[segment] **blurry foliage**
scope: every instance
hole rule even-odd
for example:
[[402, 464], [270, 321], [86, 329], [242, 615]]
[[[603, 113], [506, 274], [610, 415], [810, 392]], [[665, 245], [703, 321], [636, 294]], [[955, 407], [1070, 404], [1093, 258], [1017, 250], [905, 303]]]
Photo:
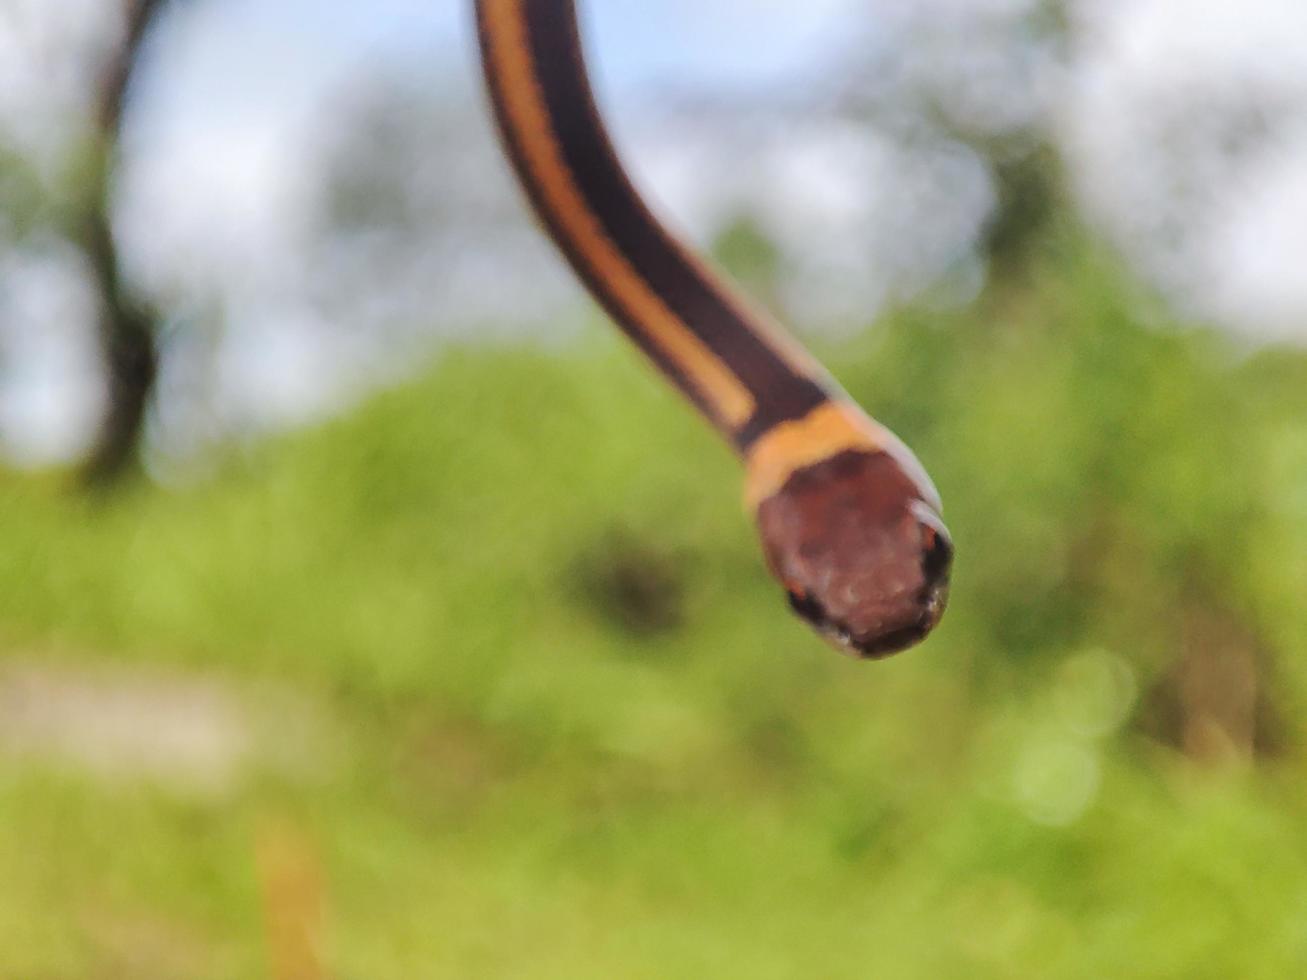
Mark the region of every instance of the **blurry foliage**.
[[990, 283], [1021, 284], [1025, 273], [1057, 236], [1059, 223], [1069, 220], [1060, 157], [1050, 144], [1037, 141], [1033, 146], [1023, 146], [1015, 149], [999, 146], [993, 148], [987, 153], [992, 165], [996, 189], [996, 201], [994, 211], [983, 232], [979, 247], [990, 263]]
[[38, 223], [42, 210], [43, 191], [40, 180], [29, 161], [0, 143], [0, 243], [11, 245], [22, 241]]
[[659, 531], [652, 528], [639, 535], [627, 529], [605, 531], [593, 547], [579, 556], [576, 573], [581, 595], [620, 626], [634, 635], [651, 634], [675, 629], [685, 622], [688, 585], [688, 557], [668, 552], [661, 544]]
[[[281, 686], [316, 704], [332, 733], [304, 776], [274, 767], [276, 738], [260, 746], [235, 790], [200, 800], [168, 786], [105, 784], [39, 758], [4, 762], [0, 782], [0, 976], [253, 975], [266, 967], [255, 850], [269, 812], [313, 842], [329, 975], [889, 977], [1290, 976], [1307, 957], [1300, 912], [1307, 898], [1306, 797], [1301, 788], [1307, 563], [1307, 355], [1283, 350], [1248, 354], [1214, 332], [1171, 324], [1089, 247], [1063, 238], [1021, 289], [996, 291], [970, 312], [904, 312], [824, 354], [856, 395], [916, 448], [940, 486], [959, 551], [950, 612], [926, 647], [879, 665], [838, 658], [787, 612], [739, 505], [736, 467], [708, 432], [604, 325], [571, 353], [478, 349], [449, 352], [428, 379], [377, 397], [354, 416], [230, 456], [217, 479], [183, 491], [141, 488], [92, 510], [36, 477], [0, 476], [0, 621], [6, 650], [65, 663], [108, 661], [204, 670], [244, 690]], [[1274, 754], [1249, 755], [1248, 730]]]
[[[1051, 115], [1055, 92], [1076, 41], [1074, 26], [1065, 0], [1034, 0], [958, 9], [956, 16], [942, 17], [927, 8], [897, 14], [899, 36], [893, 45], [868, 45], [870, 56], [855, 46], [839, 76], [841, 110], [909, 144], [956, 144], [976, 154], [987, 166], [994, 187], [995, 207], [975, 247], [990, 264], [991, 284], [1020, 283], [1027, 265], [1036, 259], [1071, 210]], [[877, 11], [873, 20], [884, 19], [884, 11]]]
[[[76, 670], [101, 665], [205, 674], [255, 705], [268, 689], [291, 692], [324, 718], [299, 770], [278, 761], [296, 739], [293, 712], [277, 713], [232, 787], [208, 796], [149, 781], [102, 782], [59, 755], [12, 751], [12, 719], [0, 712], [0, 976], [252, 976], [299, 957], [335, 976], [669, 977], [1288, 977], [1307, 961], [1303, 767], [1307, 565], [1307, 354], [1277, 349], [1248, 352], [1214, 331], [1176, 324], [1081, 237], [1068, 215], [1057, 162], [1034, 117], [1011, 129], [975, 128], [930, 100], [903, 130], [908, 137], [963, 141], [992, 165], [998, 204], [984, 243], [993, 285], [968, 311], [906, 310], [823, 353], [853, 394], [915, 447], [941, 488], [958, 551], [951, 610], [927, 647], [873, 666], [838, 658], [787, 611], [739, 504], [737, 468], [695, 417], [602, 325], [573, 350], [451, 348], [431, 374], [319, 429], [229, 451], [210, 480], [168, 489], [136, 483], [102, 507], [65, 496], [60, 476], [0, 472], [0, 647], [4, 660]], [[489, 185], [480, 203], [440, 195], [459, 173], [485, 166], [474, 147], [440, 146], [457, 128], [385, 92], [356, 108], [369, 127], [345, 134], [324, 217], [325, 308], [340, 302], [363, 331], [455, 280], [466, 208], [515, 218], [521, 203]], [[716, 255], [773, 306], [781, 253], [748, 214], [738, 214], [717, 236]], [[1056, 47], [1066, 7], [1048, 2], [1028, 27]], [[27, 178], [0, 163], [0, 195]]]
[[737, 214], [721, 226], [712, 244], [711, 253], [740, 285], [754, 298], [778, 314], [783, 311], [780, 296], [781, 277], [784, 270], [782, 251], [753, 216], [746, 212]]

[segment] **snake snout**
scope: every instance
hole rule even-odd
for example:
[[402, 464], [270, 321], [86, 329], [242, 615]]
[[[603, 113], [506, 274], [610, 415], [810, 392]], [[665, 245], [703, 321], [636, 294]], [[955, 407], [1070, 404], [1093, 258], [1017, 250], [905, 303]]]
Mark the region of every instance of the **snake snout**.
[[924, 639], [939, 621], [946, 606], [954, 551], [950, 536], [937, 515], [922, 504], [912, 508], [917, 523], [920, 545], [920, 584], [910, 600], [901, 604], [898, 615], [907, 622], [902, 625], [880, 631], [848, 635], [847, 645], [863, 657], [882, 657], [910, 647]]
[[879, 657], [903, 650], [923, 639], [938, 622], [946, 604], [953, 549], [949, 535], [933, 507], [924, 500], [917, 486], [887, 453], [847, 453], [799, 472], [759, 508], [759, 522], [770, 565], [786, 587], [792, 608], [839, 648], [861, 657]]

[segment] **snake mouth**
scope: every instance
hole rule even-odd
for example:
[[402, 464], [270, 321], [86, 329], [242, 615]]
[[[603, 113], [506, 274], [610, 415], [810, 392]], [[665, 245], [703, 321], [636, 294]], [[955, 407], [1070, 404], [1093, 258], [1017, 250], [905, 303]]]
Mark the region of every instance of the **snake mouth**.
[[941, 617], [947, 602], [947, 581], [924, 590], [921, 597], [921, 612], [917, 618], [906, 625], [884, 631], [857, 633], [849, 625], [830, 616], [820, 602], [811, 596], [787, 591], [790, 607], [837, 650], [860, 659], [880, 659], [905, 650], [921, 642], [933, 629]]

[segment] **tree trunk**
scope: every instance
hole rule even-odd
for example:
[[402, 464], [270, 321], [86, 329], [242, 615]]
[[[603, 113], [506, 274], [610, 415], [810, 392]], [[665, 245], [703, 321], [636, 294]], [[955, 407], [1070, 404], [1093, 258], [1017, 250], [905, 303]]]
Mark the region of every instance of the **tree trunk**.
[[128, 0], [123, 42], [112, 55], [103, 75], [97, 111], [91, 182], [88, 193], [82, 243], [93, 270], [101, 307], [97, 328], [107, 377], [107, 404], [95, 443], [84, 466], [83, 477], [88, 486], [105, 487], [137, 468], [144, 425], [158, 370], [155, 318], [149, 311], [132, 301], [123, 288], [119, 258], [111, 227], [111, 175], [119, 144], [125, 96], [140, 53], [142, 41], [163, 0]]

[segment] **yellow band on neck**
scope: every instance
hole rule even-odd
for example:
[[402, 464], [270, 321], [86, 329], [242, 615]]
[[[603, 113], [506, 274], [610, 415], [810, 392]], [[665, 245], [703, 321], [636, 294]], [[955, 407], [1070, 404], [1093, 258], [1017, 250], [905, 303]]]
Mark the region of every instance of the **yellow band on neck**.
[[841, 401], [827, 401], [802, 418], [776, 425], [757, 440], [746, 453], [745, 499], [750, 510], [755, 510], [765, 500], [780, 490], [794, 472], [846, 451], [875, 452], [886, 448], [896, 440], [885, 429], [852, 404]]

